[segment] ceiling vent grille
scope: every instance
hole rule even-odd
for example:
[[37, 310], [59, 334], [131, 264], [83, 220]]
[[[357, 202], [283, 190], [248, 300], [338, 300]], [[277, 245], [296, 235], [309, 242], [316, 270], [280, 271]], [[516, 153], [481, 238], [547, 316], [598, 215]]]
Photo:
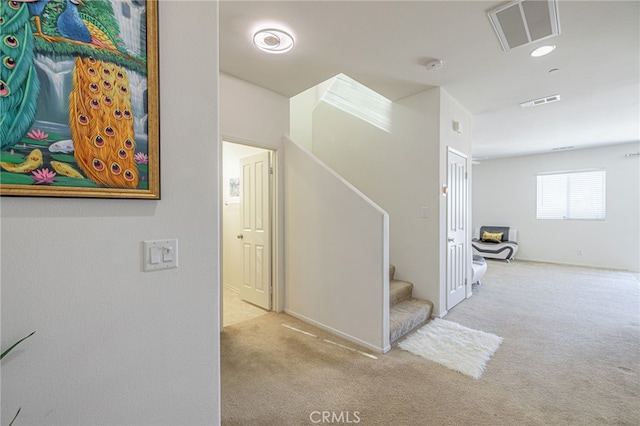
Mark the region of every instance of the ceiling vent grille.
[[521, 103], [520, 102], [520, 106], [524, 108], [527, 107], [532, 107], [550, 103], [559, 101], [560, 99], [560, 95], [551, 95], [553, 96], [549, 96]]
[[557, 4], [556, 0], [516, 0], [491, 11], [488, 14], [504, 51], [507, 52], [514, 48], [560, 34], [560, 29]]

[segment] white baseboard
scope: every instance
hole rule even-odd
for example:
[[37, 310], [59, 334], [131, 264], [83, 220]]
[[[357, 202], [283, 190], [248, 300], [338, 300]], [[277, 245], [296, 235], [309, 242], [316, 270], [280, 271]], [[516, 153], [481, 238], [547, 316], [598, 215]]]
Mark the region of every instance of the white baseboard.
[[239, 294], [240, 292], [241, 291], [237, 288], [229, 284], [225, 283], [223, 283], [223, 287], [228, 290], [232, 291]]
[[377, 353], [386, 353], [390, 351], [391, 347], [389, 344], [385, 347], [378, 347], [355, 337], [342, 332], [319, 322], [311, 319], [292, 311], [285, 309], [284, 311], [285, 313], [330, 333], [345, 339], [368, 349]]

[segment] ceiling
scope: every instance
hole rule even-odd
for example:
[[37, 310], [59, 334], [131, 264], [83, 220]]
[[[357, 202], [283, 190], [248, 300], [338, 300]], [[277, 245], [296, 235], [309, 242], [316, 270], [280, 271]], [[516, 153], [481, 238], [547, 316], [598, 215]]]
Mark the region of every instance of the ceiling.
[[[219, 47], [221, 71], [288, 97], [294, 96], [342, 72], [394, 101], [434, 87], [441, 87], [473, 115], [473, 158], [482, 159], [534, 154], [570, 147], [579, 148], [640, 141], [640, 1], [558, 1], [560, 34], [504, 53], [486, 12], [506, 3], [495, 1], [220, 1], [219, 6]], [[264, 53], [251, 44], [252, 35], [259, 26], [285, 28], [295, 37], [295, 47], [287, 53], [275, 55]], [[560, 95], [561, 101], [523, 109], [519, 103], [556, 94]], [[536, 46], [553, 43], [558, 48], [547, 56], [534, 58], [529, 55]], [[429, 71], [424, 65], [434, 59], [444, 60], [443, 68]]]

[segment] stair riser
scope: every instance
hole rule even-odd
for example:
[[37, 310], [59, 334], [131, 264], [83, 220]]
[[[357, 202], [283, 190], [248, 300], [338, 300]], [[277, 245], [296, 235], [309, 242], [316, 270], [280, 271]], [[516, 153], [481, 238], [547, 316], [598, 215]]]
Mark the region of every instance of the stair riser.
[[390, 311], [390, 342], [393, 343], [410, 332], [427, 322], [431, 316], [433, 305], [431, 302], [418, 299], [411, 299], [394, 306]]
[[390, 343], [393, 343], [412, 331], [426, 323], [430, 319], [433, 308], [433, 304], [427, 300], [416, 299], [412, 298], [413, 283], [394, 279], [395, 269], [395, 265], [390, 265], [389, 272], [390, 277], [389, 288], [389, 303], [390, 307], [389, 318], [389, 323]]
[[389, 306], [391, 307], [406, 300], [409, 300], [412, 296], [413, 284], [408, 282], [393, 280], [390, 281], [389, 302]]

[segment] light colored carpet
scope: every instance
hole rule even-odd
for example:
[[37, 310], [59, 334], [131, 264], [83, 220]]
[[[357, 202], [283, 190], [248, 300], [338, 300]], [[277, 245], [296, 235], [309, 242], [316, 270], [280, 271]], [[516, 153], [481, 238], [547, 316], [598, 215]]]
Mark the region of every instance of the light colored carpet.
[[268, 312], [268, 311], [244, 301], [240, 297], [239, 293], [229, 288], [223, 287], [223, 301], [222, 305], [223, 317], [223, 327], [262, 316]]
[[[222, 425], [313, 425], [313, 412], [349, 413], [353, 420], [356, 411], [362, 425], [401, 426], [444, 425], [510, 426], [583, 425], [640, 425], [640, 285], [632, 273], [518, 261], [508, 263], [488, 261], [488, 269], [482, 285], [474, 287], [474, 295], [450, 311], [446, 320], [503, 337], [504, 341], [491, 359], [480, 379], [475, 380], [394, 346], [390, 352], [374, 359], [329, 343], [325, 339], [349, 346], [353, 345], [287, 315], [272, 313], [226, 327], [221, 335]], [[314, 337], [283, 327], [283, 323], [310, 333]]]
[[469, 328], [453, 322], [436, 318], [398, 343], [398, 347], [409, 352], [445, 366], [468, 376], [478, 379], [484, 371], [486, 364], [501, 344], [503, 339], [493, 334]]

